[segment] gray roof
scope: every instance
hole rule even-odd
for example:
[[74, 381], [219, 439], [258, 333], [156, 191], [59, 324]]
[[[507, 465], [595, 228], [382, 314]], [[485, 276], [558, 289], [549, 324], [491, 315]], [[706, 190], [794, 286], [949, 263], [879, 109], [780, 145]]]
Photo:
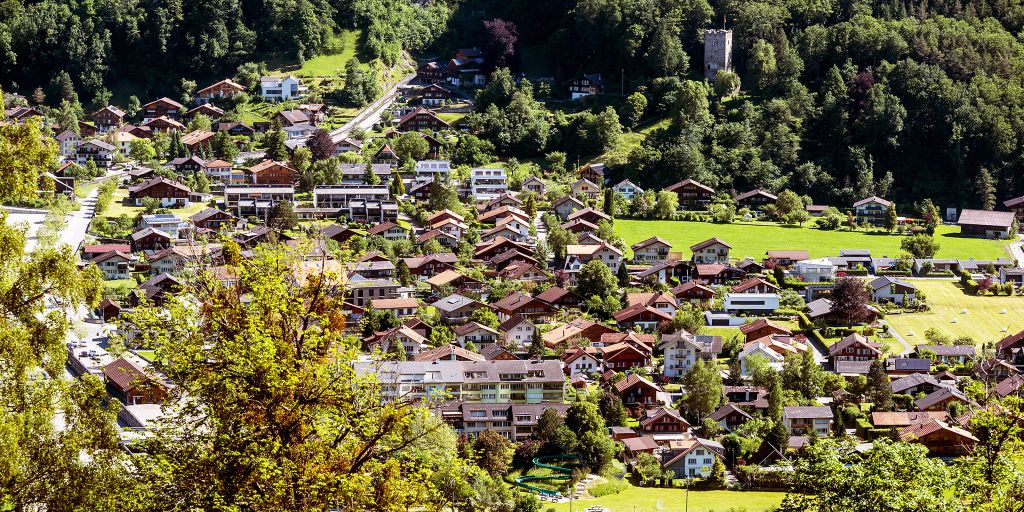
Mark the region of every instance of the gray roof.
[[881, 288], [890, 286], [894, 284], [898, 286], [905, 287], [916, 290], [915, 286], [909, 282], [900, 280], [890, 276], [882, 276], [875, 279], [870, 282], [872, 289], [877, 290]]
[[475, 303], [475, 300], [458, 294], [454, 294], [441, 299], [431, 304], [434, 307], [444, 312], [451, 312], [456, 311], [468, 305]]
[[970, 345], [919, 345], [915, 347], [915, 351], [920, 354], [924, 350], [929, 350], [940, 356], [957, 356], [974, 357], [976, 353], [975, 347]]
[[928, 359], [916, 358], [890, 358], [886, 360], [886, 371], [921, 371], [926, 372], [930, 370], [931, 363]]
[[846, 374], [867, 375], [870, 370], [870, 367], [873, 361], [837, 361], [834, 363], [835, 369], [835, 373], [842, 374]]
[[961, 392], [955, 388], [943, 387], [916, 401], [915, 404], [919, 409], [923, 410], [948, 398], [952, 397], [960, 400], [964, 402], [969, 402], [969, 399]]
[[[505, 381], [518, 383], [541, 382], [564, 382], [564, 375], [561, 362], [557, 360], [494, 360], [484, 361], [393, 361], [374, 363], [356, 363], [356, 370], [361, 374], [366, 374], [376, 369], [381, 382], [402, 381], [402, 376], [413, 375], [424, 375], [423, 383], [481, 383]], [[508, 377], [502, 379], [502, 374]]]
[[915, 373], [892, 381], [891, 385], [893, 393], [901, 393], [911, 388], [919, 386], [923, 384], [930, 384], [934, 386], [940, 386], [940, 383], [931, 375], [923, 373]]
[[826, 406], [789, 406], [784, 408], [784, 416], [787, 418], [814, 419], [829, 419], [833, 418], [833, 413], [830, 407]]

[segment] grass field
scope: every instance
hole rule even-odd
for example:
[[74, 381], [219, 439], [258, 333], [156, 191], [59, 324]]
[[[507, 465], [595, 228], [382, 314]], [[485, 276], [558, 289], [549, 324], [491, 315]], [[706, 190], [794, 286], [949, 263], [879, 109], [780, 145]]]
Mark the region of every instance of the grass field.
[[[901, 254], [900, 243], [903, 237], [895, 235], [845, 231], [829, 231], [806, 227], [784, 226], [772, 223], [742, 222], [731, 224], [718, 224], [703, 222], [671, 221], [650, 221], [621, 219], [615, 221], [615, 228], [628, 246], [656, 235], [673, 244], [672, 251], [690, 255], [689, 246], [716, 236], [733, 246], [730, 256], [734, 258], [752, 257], [758, 261], [763, 258], [767, 250], [792, 250], [807, 249], [812, 257], [838, 256], [840, 249], [871, 249], [872, 255], [896, 257]], [[959, 228], [954, 226], [940, 226], [935, 234], [940, 247], [938, 258], [983, 259], [991, 259], [1008, 256], [1003, 241], [958, 237]]]
[[[1016, 333], [1024, 328], [1024, 316], [1020, 315], [1024, 308], [1024, 297], [1014, 296], [972, 296], [964, 294], [955, 282], [947, 281], [928, 281], [916, 280], [912, 283], [926, 294], [926, 301], [931, 309], [930, 312], [893, 315], [887, 315], [886, 320], [909, 344], [925, 344], [924, 331], [932, 326], [952, 337], [971, 336], [979, 343], [998, 341], [1010, 333]], [[1008, 332], [1002, 332], [1003, 328], [1008, 328]], [[967, 314], [960, 314], [966, 308]], [[1003, 309], [1006, 313], [1000, 314]]]
[[[607, 507], [612, 512], [646, 512], [650, 511], [667, 512], [683, 512], [686, 508], [686, 489], [646, 488], [630, 487], [622, 492], [594, 499], [577, 500], [573, 504], [573, 510], [580, 511], [593, 506]], [[749, 512], [759, 512], [769, 510], [779, 505], [786, 493], [774, 492], [710, 491], [690, 491], [689, 496], [689, 512], [725, 512], [732, 508]], [[558, 512], [568, 512], [570, 503], [563, 503], [551, 505], [544, 503], [542, 510], [552, 509]]]
[[331, 43], [340, 47], [342, 52], [325, 55], [320, 55], [306, 60], [300, 68], [294, 65], [281, 65], [276, 69], [271, 70], [270, 75], [280, 76], [290, 74], [309, 77], [316, 76], [345, 76], [345, 65], [356, 55], [361, 34], [360, 30], [343, 30]]
[[[119, 188], [114, 193], [109, 207], [104, 211], [102, 215], [110, 219], [116, 218], [123, 214], [133, 218], [144, 210], [142, 207], [138, 207], [131, 205], [125, 203], [128, 193], [127, 189]], [[173, 208], [168, 210], [183, 220], [201, 211], [209, 206], [209, 204], [195, 202], [184, 208]]]

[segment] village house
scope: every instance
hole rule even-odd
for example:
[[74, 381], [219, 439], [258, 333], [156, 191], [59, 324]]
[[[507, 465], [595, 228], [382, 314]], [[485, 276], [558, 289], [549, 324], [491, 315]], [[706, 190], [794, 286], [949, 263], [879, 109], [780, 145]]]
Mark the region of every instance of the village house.
[[692, 261], [696, 264], [705, 264], [728, 263], [731, 245], [717, 238], [712, 238], [689, 247], [693, 254]]
[[577, 174], [582, 178], [586, 179], [596, 184], [602, 185], [606, 183], [605, 173], [606, 167], [604, 163], [591, 162], [583, 166], [577, 170]]
[[649, 347], [635, 343], [623, 342], [601, 347], [597, 349], [602, 356], [604, 367], [609, 370], [613, 370], [619, 372], [640, 368], [647, 368], [650, 364], [652, 355], [650, 351]]
[[816, 432], [819, 436], [830, 436], [834, 414], [829, 406], [789, 406], [783, 408], [783, 423], [789, 430], [791, 435], [806, 435], [812, 431]]
[[929, 455], [944, 457], [959, 457], [971, 454], [978, 439], [969, 432], [957, 426], [952, 426], [945, 422], [934, 418], [930, 418], [924, 421], [907, 426], [899, 431], [898, 436], [901, 441], [912, 443], [918, 443], [924, 445], [928, 450]]
[[90, 160], [99, 168], [108, 168], [113, 162], [113, 157], [117, 148], [107, 142], [97, 139], [93, 139], [80, 142], [75, 149], [76, 163], [81, 166], [86, 166]]
[[914, 352], [920, 357], [925, 357], [926, 353], [934, 354], [934, 362], [937, 364], [956, 365], [965, 364], [974, 360], [977, 354], [974, 346], [970, 345], [915, 345]]
[[459, 346], [464, 347], [471, 342], [479, 348], [497, 342], [500, 336], [497, 330], [487, 326], [474, 322], [467, 322], [467, 323], [455, 326], [452, 330], [456, 337], [456, 342]]
[[437, 301], [431, 304], [440, 314], [443, 321], [448, 324], [459, 324], [467, 322], [472, 314], [476, 310], [486, 306], [476, 300], [457, 294], [452, 294]]
[[395, 125], [396, 130], [400, 132], [417, 132], [425, 130], [431, 133], [451, 129], [450, 124], [445, 121], [432, 111], [423, 107], [418, 107], [400, 118]]
[[198, 229], [217, 231], [227, 228], [231, 228], [237, 223], [237, 219], [228, 212], [215, 208], [206, 208], [200, 212], [189, 217], [189, 222]]
[[348, 301], [357, 306], [364, 307], [368, 305], [372, 300], [379, 299], [391, 299], [398, 298], [398, 292], [399, 284], [388, 279], [364, 278], [358, 275], [353, 275], [346, 283], [346, 297]]
[[875, 196], [871, 196], [860, 200], [854, 203], [855, 218], [857, 223], [868, 223], [874, 225], [882, 225], [885, 221], [888, 209], [892, 202]]
[[644, 190], [629, 180], [625, 179], [611, 187], [614, 193], [620, 194], [628, 200], [632, 201], [636, 197], [644, 194]]
[[136, 206], [142, 206], [145, 199], [150, 198], [158, 200], [161, 207], [167, 208], [176, 207], [187, 207], [190, 203], [191, 190], [183, 184], [161, 177], [157, 177], [128, 188], [128, 199]]
[[495, 168], [475, 168], [470, 171], [470, 195], [477, 200], [489, 200], [506, 192], [508, 188], [506, 170], [502, 167]]
[[125, 112], [114, 106], [108, 105], [92, 114], [93, 123], [99, 132], [104, 133], [119, 126], [124, 123]]
[[748, 278], [731, 288], [731, 293], [764, 294], [775, 294], [779, 292], [779, 287], [758, 277], [754, 277], [752, 278]]
[[570, 377], [580, 375], [601, 374], [604, 370], [604, 366], [600, 358], [598, 349], [592, 348], [575, 347], [564, 354], [563, 358], [563, 362], [565, 374]]
[[104, 367], [102, 371], [108, 392], [127, 406], [143, 404], [157, 404], [162, 403], [168, 398], [169, 386], [142, 369], [139, 364], [125, 357], [119, 357]]
[[586, 205], [571, 195], [565, 195], [560, 198], [552, 202], [552, 209], [557, 217], [565, 222], [572, 213], [584, 209]]
[[138, 258], [132, 254], [116, 250], [112, 250], [103, 254], [96, 256], [89, 261], [94, 264], [102, 271], [105, 280], [116, 280], [129, 279], [131, 276], [131, 271]]
[[453, 344], [447, 344], [439, 347], [423, 350], [412, 359], [418, 361], [485, 361], [484, 356]]
[[435, 61], [431, 61], [418, 66], [416, 74], [416, 80], [421, 83], [428, 84], [432, 84], [443, 83], [447, 74], [447, 69], [439, 64]]
[[706, 208], [713, 198], [715, 191], [714, 189], [692, 179], [686, 179], [669, 186], [665, 190], [676, 193], [678, 197], [678, 201], [680, 206], [688, 210], [702, 209]]
[[671, 249], [672, 245], [659, 237], [654, 236], [631, 246], [634, 255], [633, 260], [636, 263], [652, 263], [666, 260]]
[[712, 414], [709, 418], [720, 425], [720, 427], [726, 431], [731, 431], [737, 427], [743, 425], [753, 417], [735, 404], [730, 402], [722, 406]]
[[862, 335], [858, 333], [853, 333], [843, 338], [829, 347], [829, 357], [833, 363], [840, 361], [872, 361], [881, 357], [881, 347], [879, 343], [870, 341]]
[[249, 168], [248, 173], [251, 175], [252, 183], [258, 185], [292, 185], [297, 179], [299, 173], [285, 162], [278, 162], [270, 160], [265, 160]]
[[870, 281], [869, 285], [872, 291], [872, 301], [879, 303], [890, 303], [903, 304], [916, 301], [916, 288], [912, 283], [888, 276], [882, 276]]
[[163, 97], [141, 106], [141, 113], [144, 125], [149, 123], [149, 122], [163, 117], [172, 120], [177, 120], [181, 115], [184, 110], [183, 105], [166, 97]]
[[[161, 116], [145, 121], [141, 128], [148, 129], [150, 134], [164, 132], [168, 133], [173, 132], [180, 132], [186, 130], [186, 126], [175, 119], [168, 116]], [[137, 136], [144, 137], [144, 135], [141, 135], [131, 132]]]
[[570, 185], [570, 187], [572, 194], [578, 197], [583, 197], [589, 199], [595, 199], [600, 195], [601, 191], [600, 187], [596, 184], [584, 178], [581, 178]]
[[678, 305], [686, 303], [697, 305], [707, 305], [715, 296], [715, 292], [710, 288], [696, 281], [687, 281], [669, 290], [677, 300]]
[[752, 212], [758, 214], [762, 212], [765, 205], [771, 204], [775, 204], [777, 200], [777, 196], [759, 188], [739, 194], [734, 198], [737, 208], [747, 208]]
[[693, 335], [683, 330], [675, 332], [663, 335], [658, 347], [663, 353], [664, 357], [663, 374], [670, 378], [680, 378], [685, 375], [698, 359], [703, 359], [707, 361], [712, 361], [722, 353], [722, 336]]
[[224, 99], [231, 98], [240, 93], [245, 91], [245, 87], [237, 83], [230, 79], [223, 79], [211, 85], [198, 90], [195, 96], [196, 103], [201, 105], [206, 104], [216, 99]]
[[835, 279], [836, 267], [829, 258], [817, 258], [797, 261], [792, 269], [791, 273], [799, 279], [807, 283], [829, 282]]
[[1015, 220], [1014, 212], [1007, 212], [964, 209], [960, 214], [957, 224], [961, 227], [961, 235], [1000, 239], [1009, 238], [1012, 227]]
[[76, 156], [76, 150], [78, 145], [83, 142], [83, 138], [78, 134], [71, 130], [64, 130], [55, 137], [55, 140], [59, 143], [60, 153], [63, 158], [71, 159]]
[[809, 259], [809, 252], [805, 250], [768, 250], [765, 254], [764, 262], [768, 265], [768, 262], [774, 262], [775, 265], [779, 265], [785, 267], [791, 267], [800, 261]]
[[600, 74], [588, 74], [581, 77], [572, 79], [569, 84], [570, 99], [574, 101], [582, 99], [591, 96], [603, 93], [604, 89], [604, 80]]
[[715, 441], [699, 438], [678, 441], [677, 448], [665, 452], [662, 457], [662, 469], [671, 471], [676, 475], [682, 475], [688, 478], [699, 477], [702, 473], [711, 471], [716, 460], [722, 458], [725, 451], [723, 446]]
[[634, 417], [638, 417], [641, 412], [662, 404], [657, 395], [662, 391], [657, 385], [635, 373], [630, 373], [627, 377], [614, 384], [613, 389], [617, 392], [621, 399], [623, 404], [630, 412]]
[[285, 101], [298, 98], [304, 96], [308, 89], [300, 80], [292, 75], [288, 75], [283, 77], [260, 77], [260, 93], [264, 100], [273, 102], [280, 101]]
[[501, 334], [504, 341], [519, 347], [525, 347], [530, 345], [537, 330], [536, 325], [527, 318], [516, 315], [514, 315], [498, 326], [498, 330]]

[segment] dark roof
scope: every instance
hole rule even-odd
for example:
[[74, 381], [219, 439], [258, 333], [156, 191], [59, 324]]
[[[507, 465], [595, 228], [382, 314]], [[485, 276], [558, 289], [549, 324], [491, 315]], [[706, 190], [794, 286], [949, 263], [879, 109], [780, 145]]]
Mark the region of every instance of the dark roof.
[[972, 225], [990, 227], [996, 227], [1006, 229], [1010, 227], [1015, 219], [1015, 215], [1013, 212], [991, 211], [981, 210], [963, 209], [957, 222], [958, 225]]
[[773, 200], [777, 200], [777, 196], [770, 193], [759, 188], [746, 192], [740, 194], [735, 197], [735, 201], [741, 201], [755, 196], [760, 195], [767, 197]]
[[933, 352], [938, 356], [955, 356], [974, 357], [976, 353], [975, 347], [970, 345], [919, 345], [915, 347], [915, 351], [919, 354], [924, 350], [929, 350]]
[[894, 393], [901, 393], [911, 388], [919, 386], [923, 384], [930, 384], [934, 386], [939, 386], [940, 384], [937, 379], [930, 375], [925, 373], [915, 373], [892, 381], [891, 386]]
[[695, 251], [700, 250], [715, 244], [720, 244], [726, 247], [731, 249], [733, 247], [731, 245], [716, 237], [712, 237], [712, 238], [696, 244], [690, 247], [691, 251]]
[[860, 200], [854, 203], [853, 206], [856, 207], [867, 204], [872, 203], [877, 203], [887, 207], [891, 204], [891, 202], [882, 198], [875, 196], [871, 196]]

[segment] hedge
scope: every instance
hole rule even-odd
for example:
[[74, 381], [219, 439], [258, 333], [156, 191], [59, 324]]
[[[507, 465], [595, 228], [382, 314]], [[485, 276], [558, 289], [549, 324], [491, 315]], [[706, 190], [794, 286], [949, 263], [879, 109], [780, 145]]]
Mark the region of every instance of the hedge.
[[954, 272], [950, 270], [936, 271], [932, 271], [921, 275], [921, 277], [955, 277]]
[[850, 269], [842, 270], [843, 273], [849, 276], [865, 276], [868, 274], [868, 270], [864, 268], [856, 268], [854, 269]]
[[742, 465], [734, 467], [734, 472], [738, 478], [745, 483], [752, 486], [774, 488], [780, 488], [789, 487], [791, 483], [792, 472], [782, 470], [770, 471], [755, 465]]
[[804, 312], [797, 312], [796, 314], [798, 318], [798, 325], [803, 329], [808, 329], [812, 326], [812, 322], [809, 319]]
[[875, 275], [882, 276], [910, 276], [912, 275], [910, 271], [890, 270], [877, 271]]

